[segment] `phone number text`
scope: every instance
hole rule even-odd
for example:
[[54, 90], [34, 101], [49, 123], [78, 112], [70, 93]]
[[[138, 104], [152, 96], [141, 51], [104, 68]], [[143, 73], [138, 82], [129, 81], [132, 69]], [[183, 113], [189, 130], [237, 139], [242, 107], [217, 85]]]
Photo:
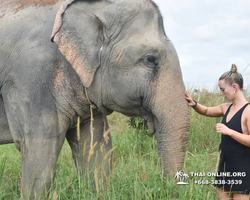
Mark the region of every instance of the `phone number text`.
[[195, 182], [195, 184], [204, 185], [213, 184], [218, 185], [216, 184], [223, 185], [240, 185], [242, 184], [242, 180], [195, 180], [194, 184]]

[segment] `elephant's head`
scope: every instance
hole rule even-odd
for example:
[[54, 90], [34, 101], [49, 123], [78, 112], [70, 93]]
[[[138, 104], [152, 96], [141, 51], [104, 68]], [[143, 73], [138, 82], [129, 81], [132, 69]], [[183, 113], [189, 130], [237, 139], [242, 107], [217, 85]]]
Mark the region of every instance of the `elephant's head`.
[[62, 6], [58, 13], [53, 33], [52, 38], [57, 44], [60, 50], [71, 64], [81, 79], [84, 86], [88, 88], [88, 92], [91, 99], [103, 113], [108, 114], [113, 111], [117, 111], [130, 116], [134, 115], [141, 116], [148, 120], [149, 128], [152, 133], [156, 133], [158, 152], [161, 157], [165, 174], [172, 174], [183, 167], [184, 158], [188, 143], [189, 129], [189, 113], [187, 104], [184, 96], [185, 90], [177, 54], [171, 42], [166, 36], [164, 31], [162, 17], [156, 5], [150, 0], [91, 0], [75, 1], [71, 0]]

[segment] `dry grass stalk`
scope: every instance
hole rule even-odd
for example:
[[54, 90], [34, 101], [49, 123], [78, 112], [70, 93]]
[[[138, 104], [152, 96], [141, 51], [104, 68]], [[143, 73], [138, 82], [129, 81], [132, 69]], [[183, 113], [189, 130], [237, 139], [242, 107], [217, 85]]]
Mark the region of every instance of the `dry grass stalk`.
[[24, 199], [26, 199], [25, 191], [23, 185], [21, 175], [20, 178], [20, 182], [21, 192], [23, 196]]
[[89, 163], [90, 161], [90, 159], [93, 154], [95, 148], [98, 143], [97, 141], [94, 145], [94, 147], [93, 145], [89, 152], [88, 161]]
[[58, 198], [58, 196], [55, 190], [53, 197], [54, 200], [57, 200]]
[[113, 152], [116, 147], [114, 147], [105, 155], [104, 159], [105, 161], [112, 152]]
[[78, 117], [77, 122], [77, 140], [80, 141], [80, 117]]
[[98, 180], [98, 174], [97, 173], [98, 169], [96, 166], [94, 173], [95, 185], [97, 193], [99, 193]]
[[106, 132], [104, 132], [103, 136], [106, 143], [107, 145], [110, 139], [108, 136], [108, 134], [109, 134], [112, 129], [113, 131], [113, 128], [109, 128]]

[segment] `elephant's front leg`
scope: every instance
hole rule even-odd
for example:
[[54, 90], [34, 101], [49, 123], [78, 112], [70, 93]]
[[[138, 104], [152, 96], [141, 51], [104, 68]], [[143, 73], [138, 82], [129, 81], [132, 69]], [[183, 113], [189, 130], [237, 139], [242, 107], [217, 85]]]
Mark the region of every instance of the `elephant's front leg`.
[[21, 145], [22, 161], [22, 172], [21, 187], [22, 199], [42, 199], [42, 197], [47, 195], [50, 191], [51, 184], [54, 180], [56, 165], [59, 153], [63, 144], [64, 138], [59, 136], [51, 138], [43, 138], [34, 139], [36, 138], [30, 139], [25, 141], [25, 144]]
[[72, 150], [74, 161], [79, 173], [84, 175], [85, 180], [92, 184], [93, 180], [95, 184], [95, 189], [98, 190], [98, 186], [96, 184], [98, 180], [99, 184], [104, 182], [98, 178], [103, 178], [107, 176], [109, 172], [111, 166], [112, 152], [112, 144], [107, 121], [106, 116], [99, 115], [94, 118], [93, 125], [93, 133], [91, 133], [91, 125], [90, 120], [80, 124], [80, 130], [77, 132], [77, 128], [69, 130], [66, 136]]
[[3, 101], [10, 130], [15, 144], [21, 152], [22, 158], [22, 166], [21, 189], [22, 199], [41, 199], [45, 194], [49, 192], [50, 186], [53, 180], [58, 156], [64, 141], [68, 125], [59, 125], [61, 115], [58, 114], [56, 107], [52, 100], [53, 98], [48, 94], [40, 92], [39, 87], [36, 91], [32, 90], [31, 94], [24, 88], [17, 88], [17, 86], [3, 88]]

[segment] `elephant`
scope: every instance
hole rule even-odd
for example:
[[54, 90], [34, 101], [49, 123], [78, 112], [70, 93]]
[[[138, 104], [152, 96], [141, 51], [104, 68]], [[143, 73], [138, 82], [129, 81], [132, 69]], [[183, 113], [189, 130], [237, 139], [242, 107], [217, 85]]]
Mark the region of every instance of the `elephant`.
[[21, 182], [22, 186], [21, 199], [37, 199], [47, 195], [54, 179], [57, 160], [61, 149], [66, 139], [71, 147], [73, 158], [78, 172], [83, 176], [89, 173], [88, 178], [92, 179], [97, 165], [100, 173], [109, 174], [112, 160], [112, 141], [107, 116], [116, 111], [128, 116], [140, 116], [147, 120], [150, 133], [155, 134], [158, 154], [160, 158], [164, 176], [171, 176], [177, 171], [182, 169], [188, 144], [190, 125], [190, 119], [188, 106], [184, 96], [185, 90], [178, 55], [172, 43], [165, 34], [162, 17], [157, 5], [151, 0], [30, 0], [23, 1], [12, 0], [0, 0], [0, 131], [0, 144], [14, 143], [21, 154], [22, 170]]

